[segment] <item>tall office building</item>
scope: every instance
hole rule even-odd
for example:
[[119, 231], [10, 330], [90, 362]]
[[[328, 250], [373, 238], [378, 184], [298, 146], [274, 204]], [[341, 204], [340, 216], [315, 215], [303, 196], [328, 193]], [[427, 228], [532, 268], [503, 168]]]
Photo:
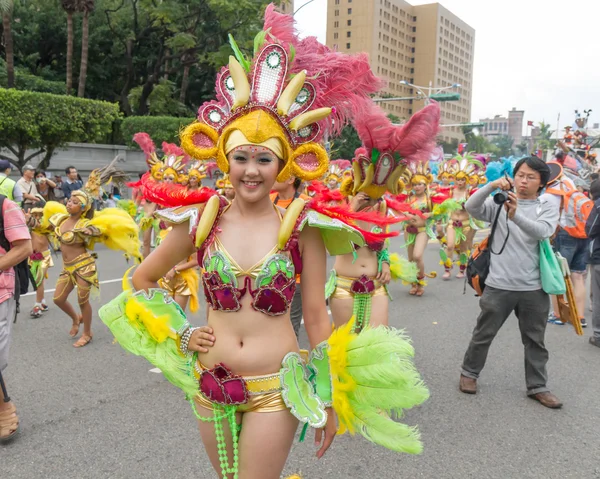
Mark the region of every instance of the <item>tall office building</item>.
[[[475, 31], [462, 20], [438, 3], [414, 6], [403, 0], [328, 0], [326, 42], [329, 47], [348, 53], [365, 52], [369, 54], [372, 69], [379, 76], [387, 80], [388, 84], [381, 93], [386, 97], [414, 97], [420, 94], [412, 87], [401, 85], [400, 80], [425, 87], [422, 92], [429, 95], [429, 85], [434, 93], [438, 88], [461, 84], [459, 88], [444, 90], [461, 93], [461, 101], [443, 102], [441, 124], [454, 125], [470, 122]], [[405, 120], [423, 106], [423, 101], [408, 100], [382, 102], [381, 106], [387, 111]], [[440, 136], [443, 141], [461, 140], [463, 136], [461, 126], [450, 126], [443, 129]]]

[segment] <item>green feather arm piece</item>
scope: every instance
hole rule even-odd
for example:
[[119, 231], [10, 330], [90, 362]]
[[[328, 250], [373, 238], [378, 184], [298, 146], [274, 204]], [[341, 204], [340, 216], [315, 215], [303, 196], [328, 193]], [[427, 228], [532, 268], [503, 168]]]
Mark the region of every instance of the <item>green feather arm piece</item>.
[[[358, 432], [370, 441], [394, 451], [417, 454], [423, 450], [418, 430], [414, 427], [402, 424], [394, 420], [402, 417], [404, 409], [415, 407], [428, 399], [429, 393], [420, 376], [413, 362], [414, 350], [407, 335], [402, 331], [392, 328], [379, 327], [375, 328], [367, 327], [359, 334], [351, 338], [346, 347], [343, 387], [339, 389], [334, 379], [334, 406], [346, 404], [343, 410], [336, 409], [342, 432], [347, 429], [350, 433]], [[337, 363], [334, 354], [340, 354], [330, 351], [333, 372], [339, 370], [342, 365]]]
[[435, 206], [432, 213], [432, 217], [437, 220], [442, 219], [446, 216], [454, 212], [462, 209], [462, 204], [456, 200], [450, 198], [446, 200], [440, 204]]
[[143, 357], [160, 370], [167, 380], [180, 389], [189, 397], [198, 393], [198, 382], [194, 375], [195, 354], [184, 355], [180, 352], [178, 339], [189, 326], [185, 314], [163, 289], [151, 289], [148, 294], [141, 292], [134, 294], [129, 291], [125, 291], [100, 309], [99, 315], [123, 349], [135, 355]]
[[321, 428], [326, 424], [327, 418], [327, 414], [324, 404], [313, 391], [313, 387], [308, 378], [308, 373], [299, 354], [294, 352], [286, 354], [282, 362], [282, 367], [280, 371], [280, 378], [282, 389], [282, 396], [286, 405], [294, 416], [300, 421], [308, 424], [314, 428]]
[[416, 263], [408, 260], [407, 258], [396, 253], [390, 254], [390, 272], [393, 280], [401, 280], [407, 283], [413, 283], [417, 281], [418, 271], [418, 267]]
[[317, 396], [322, 400], [326, 407], [330, 407], [332, 403], [332, 391], [331, 376], [328, 353], [328, 343], [325, 341], [315, 347], [310, 353], [307, 367], [311, 374], [310, 378]]

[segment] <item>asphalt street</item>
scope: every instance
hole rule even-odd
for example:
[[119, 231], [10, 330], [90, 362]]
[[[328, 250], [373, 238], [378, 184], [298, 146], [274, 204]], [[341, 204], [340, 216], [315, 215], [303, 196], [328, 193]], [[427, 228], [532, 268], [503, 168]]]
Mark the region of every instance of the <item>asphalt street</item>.
[[[478, 302], [469, 289], [463, 296], [463, 280], [442, 281], [439, 277], [430, 281], [423, 298], [409, 297], [407, 287], [393, 283], [390, 325], [408, 330], [416, 349], [416, 362], [432, 395], [424, 405], [408, 412], [403, 421], [420, 427], [425, 448], [421, 456], [400, 455], [372, 445], [361, 437], [338, 436], [324, 459], [316, 460], [313, 441], [295, 442], [284, 473], [301, 473], [305, 479], [344, 478], [449, 478], [600, 478], [600, 350], [588, 344], [589, 328], [578, 338], [570, 326], [548, 325], [547, 346], [550, 352], [549, 373], [551, 390], [565, 402], [563, 410], [549, 410], [525, 396], [522, 346], [515, 316], [509, 319], [494, 342], [479, 383], [480, 393], [471, 397], [458, 391], [459, 367], [478, 313]], [[33, 305], [33, 295], [22, 298], [22, 313], [14, 326], [9, 368], [4, 372], [9, 393], [18, 407], [22, 426], [19, 438], [0, 449], [0, 475], [1, 479], [134, 478], [216, 478], [200, 441], [194, 416], [181, 394], [158, 373], [152, 372], [150, 364], [121, 350], [96, 314], [99, 306], [121, 292], [120, 280], [128, 266], [119, 253], [100, 249], [98, 265], [102, 289], [100, 298], [94, 302], [93, 343], [82, 349], [74, 349], [68, 333], [71, 321], [54, 306], [41, 319], [30, 319], [28, 313]], [[430, 244], [427, 253], [428, 270], [443, 271], [438, 264], [437, 244]], [[58, 257], [46, 288], [52, 289], [62, 262]], [[201, 310], [191, 321], [201, 325], [205, 313]], [[306, 332], [302, 333], [300, 346], [307, 347]], [[398, 249], [401, 240], [394, 240], [391, 249]]]

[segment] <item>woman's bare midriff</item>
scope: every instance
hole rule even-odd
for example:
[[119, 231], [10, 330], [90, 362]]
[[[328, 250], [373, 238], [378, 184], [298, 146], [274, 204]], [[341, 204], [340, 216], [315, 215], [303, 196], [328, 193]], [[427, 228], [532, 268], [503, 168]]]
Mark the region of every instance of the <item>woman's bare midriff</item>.
[[233, 373], [244, 376], [264, 375], [278, 372], [281, 368], [282, 360], [287, 353], [299, 350], [295, 334], [291, 324], [289, 312], [280, 316], [268, 316], [252, 309], [250, 295], [246, 294], [242, 299], [242, 308], [237, 312], [225, 312], [209, 309], [208, 325], [213, 329], [213, 333], [216, 339], [213, 347], [209, 348], [209, 352], [197, 355], [200, 361], [205, 367], [211, 368], [220, 363], [224, 363]]
[[32, 247], [34, 252], [37, 253], [43, 252], [49, 249], [49, 243], [47, 237], [36, 233], [32, 233], [31, 238], [32, 236]]
[[79, 256], [86, 253], [87, 251], [83, 244], [72, 244], [68, 245], [61, 242], [61, 249], [63, 260], [67, 262], [73, 261], [75, 259]]
[[462, 221], [464, 222], [469, 220], [469, 215], [467, 211], [465, 210], [456, 210], [458, 211], [454, 211], [451, 215], [451, 220], [454, 221]]
[[335, 270], [338, 275], [348, 277], [357, 278], [362, 275], [366, 275], [370, 277], [375, 277], [378, 273], [378, 268], [377, 253], [365, 246], [356, 250], [356, 261], [352, 254], [348, 254], [336, 256], [334, 267]]

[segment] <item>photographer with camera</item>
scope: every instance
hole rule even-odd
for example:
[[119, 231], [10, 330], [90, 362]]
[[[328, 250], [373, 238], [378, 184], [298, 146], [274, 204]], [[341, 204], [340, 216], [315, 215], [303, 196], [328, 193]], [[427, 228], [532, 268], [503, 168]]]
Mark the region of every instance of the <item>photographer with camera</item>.
[[[477, 379], [484, 366], [491, 343], [506, 320], [513, 311], [517, 317], [524, 347], [527, 395], [549, 408], [560, 408], [563, 404], [546, 387], [548, 352], [544, 344], [547, 314], [549, 310], [549, 298], [542, 288], [540, 270], [540, 241], [551, 237], [557, 226], [559, 215], [559, 208], [545, 196], [539, 196], [549, 180], [551, 169], [538, 157], [526, 157], [516, 163], [514, 170], [514, 182], [508, 178], [501, 178], [485, 186], [471, 196], [465, 205], [468, 212], [477, 219], [492, 223], [500, 207], [502, 209], [490, 247], [490, 265], [485, 288], [480, 301], [481, 311], [463, 362], [459, 388], [464, 393], [473, 394], [477, 393]], [[488, 197], [497, 189], [502, 190], [493, 197]]]

